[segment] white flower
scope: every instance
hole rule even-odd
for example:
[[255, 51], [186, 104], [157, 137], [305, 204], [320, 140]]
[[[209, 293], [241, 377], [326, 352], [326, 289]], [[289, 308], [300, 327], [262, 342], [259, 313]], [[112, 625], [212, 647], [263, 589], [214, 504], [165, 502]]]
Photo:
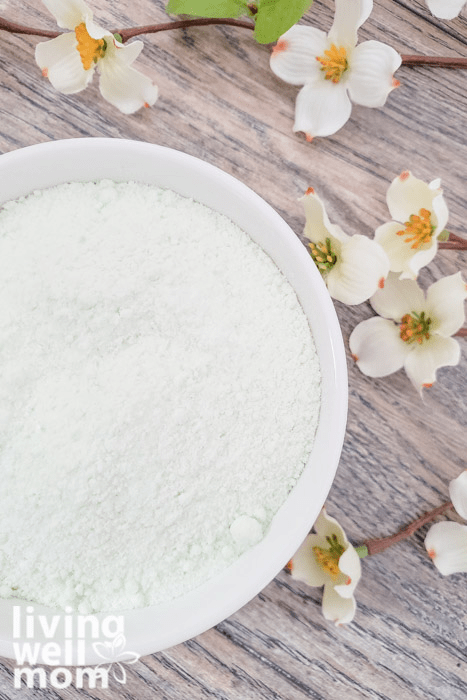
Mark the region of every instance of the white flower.
[[367, 41], [357, 46], [357, 30], [369, 16], [373, 7], [373, 0], [337, 0], [334, 22], [328, 35], [317, 28], [301, 25], [294, 26], [281, 37], [274, 48], [270, 61], [271, 68], [275, 74], [286, 82], [296, 85], [304, 85], [297, 97], [294, 131], [304, 131], [309, 141], [316, 136], [327, 136], [335, 133], [347, 122], [351, 113], [351, 102], [369, 107], [381, 107], [385, 102], [389, 93], [400, 84], [392, 76], [401, 63], [401, 57], [389, 46], [377, 41]]
[[[442, 522], [432, 525], [425, 539], [425, 546], [431, 558], [441, 574], [446, 575], [459, 572], [467, 572], [467, 526], [456, 522]], [[451, 500], [457, 513], [467, 521], [467, 469], [458, 477], [450, 482], [449, 488]]]
[[311, 586], [324, 586], [324, 590], [322, 606], [324, 617], [338, 624], [347, 623], [353, 619], [356, 609], [356, 602], [353, 594], [361, 575], [361, 564], [359, 556], [348, 540], [342, 528], [335, 519], [327, 515], [324, 507], [314, 525], [317, 534], [309, 535], [293, 558], [289, 566], [293, 577], [305, 582]]
[[131, 67], [143, 48], [143, 42], [137, 41], [125, 46], [116, 39], [112, 33], [94, 24], [92, 12], [83, 0], [43, 0], [44, 4], [55, 17], [59, 26], [71, 30], [49, 41], [40, 43], [36, 46], [35, 59], [44, 74], [58, 91], [67, 94], [75, 93], [84, 89], [92, 79], [96, 66], [100, 73], [100, 90], [103, 97], [124, 113], [129, 114], [144, 106], [154, 105], [159, 91], [150, 79]]
[[465, 0], [427, 0], [427, 5], [434, 16], [444, 19], [454, 19], [460, 12], [465, 3]]
[[326, 282], [330, 295], [337, 300], [349, 305], [359, 304], [368, 299], [378, 288], [383, 286], [389, 270], [389, 261], [381, 246], [365, 236], [358, 234], [351, 236], [343, 232], [341, 228], [329, 221], [324, 205], [313, 189], [309, 188], [301, 200], [304, 204], [306, 216], [304, 235], [309, 241], [308, 245], [310, 254]]
[[389, 186], [387, 194], [387, 202], [390, 213], [394, 220], [379, 227], [375, 233], [375, 240], [379, 242], [388, 254], [392, 272], [399, 272], [401, 279], [416, 279], [419, 269], [433, 260], [438, 248], [438, 240], [446, 225], [448, 218], [448, 210], [440, 188], [440, 179], [434, 180], [429, 185], [416, 178], [408, 171], [403, 171]]
[[460, 346], [452, 336], [464, 323], [464, 301], [467, 296], [467, 289], [460, 272], [443, 278], [430, 286], [425, 295], [416, 282], [409, 280], [399, 280], [395, 273], [390, 273], [382, 290], [378, 290], [370, 300], [371, 305], [380, 316], [361, 322], [353, 331], [349, 340], [350, 349], [359, 368], [365, 374], [372, 377], [382, 377], [404, 368], [413, 385], [421, 392], [424, 387], [431, 387], [436, 378], [436, 370], [442, 366], [456, 365], [460, 358]]

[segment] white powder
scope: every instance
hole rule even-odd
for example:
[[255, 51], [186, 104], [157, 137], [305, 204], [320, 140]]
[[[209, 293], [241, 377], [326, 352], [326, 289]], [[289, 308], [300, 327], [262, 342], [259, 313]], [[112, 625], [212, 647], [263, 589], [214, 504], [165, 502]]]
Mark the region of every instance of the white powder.
[[262, 537], [299, 476], [311, 450], [319, 413], [320, 393], [319, 367], [307, 320], [290, 285], [263, 251], [229, 219], [175, 193], [139, 184], [106, 182], [67, 184], [6, 204], [0, 215], [0, 594], [61, 608], [69, 605], [83, 613], [140, 607], [164, 601], [188, 591], [227, 566]]

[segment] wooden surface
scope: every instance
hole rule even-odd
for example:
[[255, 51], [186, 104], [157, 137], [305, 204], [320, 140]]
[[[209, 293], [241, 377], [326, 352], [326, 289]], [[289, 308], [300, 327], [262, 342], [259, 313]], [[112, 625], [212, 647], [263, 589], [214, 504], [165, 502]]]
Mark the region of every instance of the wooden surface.
[[[156, 106], [127, 117], [101, 99], [96, 82], [81, 95], [61, 96], [42, 78], [34, 60], [35, 37], [0, 34], [0, 152], [54, 139], [90, 136], [121, 137], [147, 141], [179, 149], [202, 158], [236, 176], [261, 195], [301, 234], [304, 221], [298, 198], [310, 184], [326, 200], [331, 219], [348, 231], [372, 235], [375, 227], [389, 218], [384, 197], [390, 180], [407, 167], [425, 181], [441, 176], [450, 210], [449, 229], [467, 235], [467, 194], [466, 187], [467, 71], [401, 68], [397, 75], [402, 84], [380, 111], [355, 106], [350, 121], [337, 135], [310, 143], [292, 132], [296, 88], [280, 81], [269, 69], [269, 48], [257, 45], [248, 31], [229, 27], [205, 27], [144, 37], [145, 47], [137, 65], [154, 79], [161, 91]], [[129, 666], [127, 685], [112, 684], [109, 690], [13, 690], [13, 660], [0, 659], [0, 698], [131, 698], [251, 700], [326, 700], [371, 698], [381, 700], [464, 700], [467, 696], [467, 632], [466, 575], [441, 576], [427, 557], [423, 545], [426, 528], [418, 536], [363, 562], [363, 576], [356, 592], [358, 610], [353, 624], [337, 628], [323, 619], [320, 608], [321, 590], [297, 582], [284, 572], [243, 609], [200, 637]], [[466, 340], [461, 340], [463, 351], [460, 365], [439, 371], [439, 380], [421, 401], [403, 372], [376, 381], [362, 375], [349, 358], [350, 399], [348, 428], [340, 467], [327, 502], [329, 513], [338, 518], [354, 543], [393, 532], [419, 514], [448, 500], [448, 482], [465, 467]], [[465, 17], [447, 23], [432, 17], [423, 0], [376, 0], [373, 14], [360, 32], [360, 39], [384, 40], [401, 53], [467, 55], [467, 25]], [[97, 20], [114, 29], [165, 20], [163, 0], [102, 0], [93, 3]], [[54, 20], [38, 1], [0, 2], [1, 14], [12, 21], [54, 29]], [[465, 267], [466, 254], [442, 250], [420, 277], [423, 285]], [[358, 321], [373, 315], [368, 303], [349, 308], [336, 303], [345, 341]], [[304, 21], [328, 29], [333, 13], [333, 0], [318, 0]]]

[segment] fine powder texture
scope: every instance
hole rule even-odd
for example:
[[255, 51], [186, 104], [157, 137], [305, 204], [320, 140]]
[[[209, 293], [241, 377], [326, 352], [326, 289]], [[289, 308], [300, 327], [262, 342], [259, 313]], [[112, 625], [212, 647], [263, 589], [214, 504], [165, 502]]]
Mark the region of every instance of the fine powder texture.
[[0, 212], [0, 597], [16, 597], [58, 608], [69, 606], [82, 613], [143, 607], [180, 596], [222, 570], [263, 537], [273, 517], [300, 476], [312, 448], [320, 404], [320, 370], [308, 323], [291, 286], [266, 254], [247, 235], [225, 217], [175, 193], [140, 184], [104, 181], [61, 185], [6, 204]]

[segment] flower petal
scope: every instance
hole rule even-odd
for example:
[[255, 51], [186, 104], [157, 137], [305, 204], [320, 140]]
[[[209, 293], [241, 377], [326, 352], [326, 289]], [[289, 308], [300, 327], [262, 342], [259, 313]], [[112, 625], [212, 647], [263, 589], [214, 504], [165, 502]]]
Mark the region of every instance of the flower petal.
[[113, 60], [117, 60], [127, 66], [131, 65], [138, 57], [144, 48], [144, 42], [137, 40], [125, 45], [119, 42], [114, 37], [112, 44], [108, 49], [108, 56]]
[[467, 470], [464, 470], [458, 477], [450, 482], [449, 489], [450, 497], [455, 509], [460, 516], [467, 520]]
[[377, 314], [385, 318], [391, 319], [399, 323], [405, 314], [414, 312], [419, 313], [425, 309], [426, 304], [423, 292], [416, 282], [411, 280], [399, 280], [398, 275], [390, 273], [385, 282], [384, 287], [376, 292], [369, 301]]
[[336, 625], [350, 623], [354, 617], [356, 610], [356, 603], [354, 598], [343, 598], [337, 593], [334, 587], [329, 584], [325, 586], [323, 595], [322, 608], [323, 614], [326, 619], [334, 621]]
[[373, 0], [336, 0], [334, 21], [328, 36], [330, 40], [338, 46], [353, 47], [357, 44], [357, 30], [369, 17], [373, 8]]
[[460, 12], [466, 0], [427, 0], [428, 7], [434, 16], [444, 19], [454, 19]]
[[410, 248], [401, 237], [397, 235], [398, 231], [402, 230], [403, 226], [399, 223], [393, 221], [383, 224], [376, 229], [374, 238], [384, 249], [390, 260], [390, 268], [392, 272], [400, 272], [403, 268], [408, 266], [408, 262], [410, 257]]
[[326, 573], [318, 563], [313, 551], [313, 546], [326, 547], [326, 540], [322, 537], [315, 535], [308, 535], [307, 537], [297, 552], [293, 557], [291, 563], [291, 573], [293, 577], [306, 583], [311, 586], [321, 586], [330, 580], [329, 574]]
[[436, 239], [443, 232], [448, 220], [449, 214], [446, 202], [442, 194], [442, 191], [440, 187], [440, 179], [432, 181], [429, 185], [429, 187], [438, 193], [433, 197], [432, 206], [433, 213], [432, 216], [432, 221], [435, 228], [433, 235]]
[[436, 371], [441, 367], [446, 366], [450, 366], [458, 364], [460, 357], [460, 347], [457, 341], [449, 337], [447, 338], [436, 335], [432, 335], [429, 340], [412, 348], [405, 361], [404, 368], [409, 378], [417, 390], [421, 392], [424, 386], [431, 386], [436, 380]]
[[437, 239], [433, 238], [431, 244], [428, 244], [426, 248], [422, 247], [417, 251], [412, 251], [412, 256], [408, 258], [407, 264], [401, 271], [400, 278], [401, 280], [406, 279], [414, 280], [416, 279], [421, 268], [429, 264], [434, 258], [438, 249]]
[[37, 63], [47, 76], [55, 89], [65, 94], [73, 94], [84, 89], [92, 79], [94, 71], [94, 65], [87, 71], [83, 66], [80, 55], [76, 48], [77, 43], [74, 33], [65, 33], [49, 41], [40, 43], [36, 46], [35, 57]]
[[143, 42], [134, 42], [129, 47], [117, 48], [110, 54], [108, 49], [106, 54], [99, 64], [99, 69], [101, 74], [100, 83], [100, 91], [104, 98], [125, 114], [130, 114], [145, 106], [153, 105], [157, 99], [158, 89], [148, 77], [128, 65], [134, 60], [135, 52], [142, 50], [137, 46], [133, 46]]
[[359, 304], [368, 299], [378, 288], [389, 272], [389, 260], [383, 249], [379, 244], [363, 235], [356, 234], [349, 238], [347, 242], [342, 245], [341, 252], [334, 267], [330, 270], [326, 278], [326, 282], [330, 295], [335, 299], [349, 305]]
[[319, 74], [320, 66], [315, 57], [322, 55], [327, 47], [327, 38], [325, 33], [317, 28], [301, 25], [295, 25], [280, 37], [270, 57], [270, 67], [275, 74], [286, 82], [295, 85], [303, 85], [308, 81], [316, 79]]
[[388, 375], [402, 368], [409, 350], [408, 346], [400, 337], [399, 328], [391, 321], [378, 317], [374, 317], [362, 322], [356, 326], [349, 338], [350, 349], [360, 370], [369, 377], [380, 377]]
[[427, 292], [427, 299], [426, 303], [427, 315], [433, 319], [432, 330], [443, 336], [451, 336], [461, 328], [464, 323], [465, 319], [464, 301], [467, 297], [467, 286], [463, 280], [460, 272], [455, 274], [442, 278], [430, 286]]
[[332, 135], [340, 129], [349, 119], [352, 106], [345, 87], [342, 83], [335, 83], [320, 76], [313, 82], [307, 83], [297, 94], [294, 131], [303, 131], [311, 137]]
[[432, 238], [431, 242], [417, 249], [411, 248], [411, 243], [407, 243], [404, 236], [398, 235], [398, 232], [404, 230], [404, 225], [394, 222], [389, 222], [379, 227], [375, 232], [375, 239], [384, 249], [389, 259], [391, 272], [399, 273], [401, 279], [408, 279], [415, 280], [421, 267], [425, 266], [435, 257], [438, 247], [436, 238]]
[[401, 57], [392, 47], [377, 41], [367, 41], [357, 46], [351, 57], [351, 63], [347, 85], [351, 100], [355, 103], [369, 107], [380, 107], [384, 105], [389, 94], [398, 83], [394, 83], [393, 74], [401, 64]]
[[440, 522], [432, 525], [425, 539], [425, 546], [436, 567], [437, 567], [441, 574], [446, 575], [458, 572], [467, 572], [467, 526], [454, 522]]
[[92, 19], [92, 11], [83, 0], [43, 0], [43, 3], [55, 18], [59, 27], [73, 30], [81, 23]]
[[304, 231], [304, 236], [309, 240], [314, 243], [325, 241], [329, 237], [334, 244], [343, 242], [351, 237], [344, 233], [340, 227], [331, 223], [327, 214], [324, 204], [318, 195], [310, 189], [300, 200], [304, 205], [306, 220]]
[[85, 22], [87, 31], [90, 36], [95, 39], [101, 39], [106, 38], [110, 44], [114, 38], [113, 34], [108, 30], [98, 25], [90, 18]]
[[404, 223], [409, 219], [410, 215], [419, 213], [420, 209], [424, 208], [433, 213], [433, 200], [438, 197], [442, 198], [440, 202], [439, 213], [433, 223], [438, 228], [441, 226], [443, 230], [447, 222], [447, 208], [442, 197], [442, 191], [439, 186], [439, 180], [435, 180], [429, 184], [413, 176], [410, 171], [406, 171], [394, 179], [390, 185], [387, 192], [387, 203], [392, 218], [397, 221]]
[[346, 548], [349, 546], [349, 542], [345, 533], [342, 527], [336, 519], [328, 515], [326, 509], [323, 507], [315, 522], [314, 527], [318, 535], [324, 538], [335, 536], [337, 537], [338, 542]]
[[348, 548], [341, 556], [339, 560], [339, 569], [346, 577], [346, 582], [343, 584], [334, 586], [335, 591], [343, 598], [351, 598], [361, 576], [361, 562], [360, 558], [352, 545], [349, 544]]

